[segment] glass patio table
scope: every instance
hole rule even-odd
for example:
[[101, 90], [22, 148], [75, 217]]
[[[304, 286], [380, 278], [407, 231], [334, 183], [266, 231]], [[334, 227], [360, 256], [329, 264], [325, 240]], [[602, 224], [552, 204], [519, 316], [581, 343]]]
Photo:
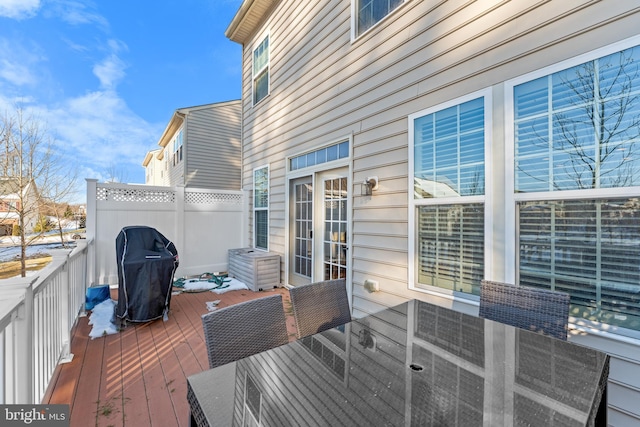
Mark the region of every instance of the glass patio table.
[[198, 425], [245, 426], [338, 426], [392, 426], [415, 425], [466, 426], [559, 425], [565, 426], [606, 425], [606, 391], [609, 368], [609, 355], [589, 348], [419, 301], [413, 300], [344, 325], [232, 363], [188, 377], [188, 395], [193, 421]]

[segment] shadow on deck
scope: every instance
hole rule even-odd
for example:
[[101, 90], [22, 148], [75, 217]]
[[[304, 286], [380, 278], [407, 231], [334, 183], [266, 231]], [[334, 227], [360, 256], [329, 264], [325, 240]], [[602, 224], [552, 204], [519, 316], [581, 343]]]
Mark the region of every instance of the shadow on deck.
[[278, 293], [282, 295], [290, 342], [295, 340], [295, 326], [288, 291], [282, 287], [268, 291], [256, 292], [245, 290], [217, 294], [212, 292], [184, 293], [172, 296], [169, 319], [166, 323], [161, 320], [139, 324], [130, 323], [121, 333], [94, 339], [89, 338], [90, 327], [87, 316], [80, 318], [73, 332], [71, 347], [74, 358], [70, 363], [58, 366], [48, 391], [42, 403], [49, 404], [70, 404], [71, 426], [188, 426], [189, 408], [186, 398], [187, 388], [186, 377], [208, 369], [208, 359], [200, 315], [207, 313], [206, 302], [220, 300], [219, 308]]

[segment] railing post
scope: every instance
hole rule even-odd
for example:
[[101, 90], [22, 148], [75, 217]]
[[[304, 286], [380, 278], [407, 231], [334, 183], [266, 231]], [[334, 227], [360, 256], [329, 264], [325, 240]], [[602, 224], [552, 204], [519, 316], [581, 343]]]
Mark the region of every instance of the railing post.
[[[88, 274], [88, 257], [90, 252], [89, 245], [89, 241], [86, 239], [79, 239], [76, 244], [79, 251], [86, 251], [83, 257], [84, 261], [82, 263], [82, 271], [79, 278], [73, 278], [79, 280], [81, 283], [81, 290], [79, 284], [73, 283], [77, 288], [72, 290], [72, 301], [84, 301], [87, 292]], [[85, 304], [82, 302], [79, 313], [75, 312], [78, 308], [75, 304], [72, 308], [74, 311], [74, 318], [71, 324], [72, 327], [75, 322], [76, 315], [82, 317], [86, 316]]]
[[175, 209], [175, 236], [171, 239], [174, 243], [179, 254], [185, 250], [185, 190], [185, 185], [177, 185], [175, 188], [176, 192]]
[[36, 403], [34, 397], [34, 377], [33, 372], [34, 368], [33, 315], [34, 300], [33, 285], [38, 278], [27, 277], [12, 279], [11, 284], [2, 285], [3, 294], [3, 298], [8, 298], [12, 296], [23, 296], [24, 303], [18, 312], [17, 318], [15, 319], [12, 340], [15, 351], [14, 355], [15, 377], [13, 386], [13, 390], [16, 404], [32, 404]]
[[87, 193], [86, 224], [86, 240], [95, 243], [90, 246], [87, 255], [87, 278], [90, 286], [96, 282], [96, 268], [97, 258], [95, 241], [97, 234], [97, 179], [86, 179], [87, 185]]

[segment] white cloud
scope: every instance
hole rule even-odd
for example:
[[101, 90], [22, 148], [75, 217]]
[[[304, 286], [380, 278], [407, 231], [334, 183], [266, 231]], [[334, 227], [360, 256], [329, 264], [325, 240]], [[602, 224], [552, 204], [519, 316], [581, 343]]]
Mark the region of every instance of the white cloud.
[[115, 91], [104, 90], [91, 92], [79, 97], [66, 100], [60, 105], [48, 111], [48, 121], [56, 130], [57, 138], [69, 155], [76, 158], [87, 168], [104, 171], [113, 165], [121, 165], [123, 169], [130, 169], [135, 166], [142, 170], [141, 164], [150, 145], [157, 142], [156, 138], [162, 132], [162, 127], [151, 125], [131, 111]]
[[30, 18], [34, 16], [40, 8], [41, 4], [40, 0], [0, 0], [0, 16], [18, 20]]
[[6, 85], [17, 86], [33, 85], [37, 82], [37, 77], [32, 71], [44, 58], [36, 52], [39, 50], [35, 45], [28, 48], [18, 43], [17, 41], [0, 38], [0, 88], [5, 87], [6, 92]]
[[113, 89], [117, 84], [125, 75], [124, 69], [126, 68], [126, 64], [114, 54], [112, 54], [97, 64], [93, 68], [93, 72], [99, 79], [101, 87], [105, 89]]
[[101, 88], [109, 90], [110, 89], [114, 89], [117, 84], [124, 78], [127, 65], [118, 57], [117, 53], [127, 48], [125, 44], [116, 40], [108, 40], [108, 46], [111, 53], [105, 58], [93, 67], [93, 72], [100, 81]]
[[104, 29], [109, 27], [108, 21], [102, 16], [93, 10], [95, 7], [94, 3], [90, 1], [60, 0], [50, 0], [51, 11], [64, 21], [72, 25], [95, 24]]
[[14, 85], [20, 86], [33, 83], [34, 77], [28, 68], [22, 64], [15, 63], [4, 58], [0, 60], [0, 79], [5, 80]]

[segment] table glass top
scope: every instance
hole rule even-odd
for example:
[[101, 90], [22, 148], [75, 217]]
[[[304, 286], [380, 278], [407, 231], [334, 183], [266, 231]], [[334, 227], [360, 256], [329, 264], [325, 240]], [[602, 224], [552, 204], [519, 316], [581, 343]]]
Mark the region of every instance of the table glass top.
[[211, 425], [262, 425], [266, 426], [335, 425], [437, 425], [446, 426], [545, 425], [582, 426], [593, 421], [608, 375], [609, 359], [606, 354], [584, 347], [414, 300], [339, 327], [233, 363], [189, 377], [190, 400], [198, 400], [195, 412], [202, 411]]

